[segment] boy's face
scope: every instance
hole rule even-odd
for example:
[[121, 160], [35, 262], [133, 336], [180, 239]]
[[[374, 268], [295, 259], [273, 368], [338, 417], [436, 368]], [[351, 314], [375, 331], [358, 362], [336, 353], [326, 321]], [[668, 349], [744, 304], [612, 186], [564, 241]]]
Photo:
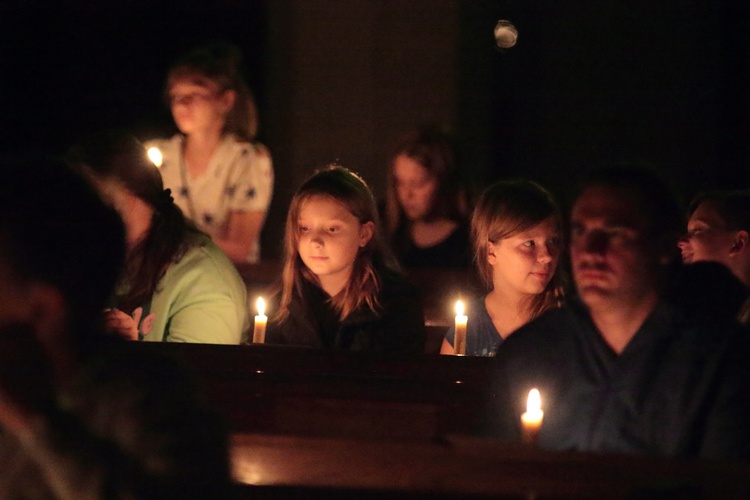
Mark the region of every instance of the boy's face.
[[734, 232], [728, 229], [725, 222], [721, 218], [715, 205], [712, 201], [707, 200], [701, 203], [691, 215], [687, 224], [687, 232], [678, 243], [684, 263], [688, 264], [701, 261], [713, 261], [727, 264], [734, 241]]

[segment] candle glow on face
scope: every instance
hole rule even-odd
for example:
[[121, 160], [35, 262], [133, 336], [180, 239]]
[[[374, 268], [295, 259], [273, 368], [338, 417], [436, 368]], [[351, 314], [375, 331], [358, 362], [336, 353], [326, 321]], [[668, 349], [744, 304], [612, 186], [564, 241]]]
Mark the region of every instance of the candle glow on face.
[[159, 149], [155, 147], [152, 147], [147, 150], [147, 154], [149, 158], [157, 168], [161, 167], [163, 159], [162, 154]]

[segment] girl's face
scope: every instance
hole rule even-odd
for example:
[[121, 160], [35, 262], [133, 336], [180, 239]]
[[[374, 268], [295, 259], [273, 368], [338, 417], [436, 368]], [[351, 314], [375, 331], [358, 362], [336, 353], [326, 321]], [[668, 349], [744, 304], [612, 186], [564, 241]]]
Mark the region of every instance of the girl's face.
[[554, 219], [550, 217], [532, 228], [500, 240], [496, 243], [489, 242], [487, 260], [493, 270], [493, 277], [494, 289], [502, 293], [509, 293], [515, 295], [535, 295], [543, 292], [553, 276], [557, 266], [560, 252], [560, 238]]
[[374, 222], [368, 222], [362, 225], [344, 204], [329, 196], [313, 196], [301, 204], [297, 221], [298, 241], [298, 252], [303, 262], [319, 279], [324, 290], [331, 296], [335, 295], [344, 288], [349, 279], [360, 248], [364, 247], [372, 237], [374, 230]]
[[393, 172], [398, 200], [407, 218], [412, 221], [424, 219], [431, 212], [438, 186], [438, 181], [430, 172], [414, 159], [402, 154], [397, 156], [394, 161]]
[[178, 80], [171, 85], [169, 92], [170, 106], [175, 123], [181, 132], [187, 135], [198, 132], [222, 130], [227, 115], [234, 103], [235, 93], [230, 90], [222, 91], [216, 83], [208, 82], [204, 85], [187, 80]]

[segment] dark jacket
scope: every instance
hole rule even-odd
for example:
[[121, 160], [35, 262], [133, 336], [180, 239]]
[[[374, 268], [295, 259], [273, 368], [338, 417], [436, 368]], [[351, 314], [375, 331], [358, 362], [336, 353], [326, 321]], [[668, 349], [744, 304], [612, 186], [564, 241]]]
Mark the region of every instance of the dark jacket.
[[750, 456], [750, 398], [746, 395], [750, 381], [750, 335], [738, 325], [710, 316], [696, 316], [664, 304], [656, 308], [620, 354], [615, 354], [602, 338], [584, 305], [572, 300], [566, 307], [550, 311], [515, 332], [502, 344], [497, 353], [498, 377], [492, 385], [491, 409], [482, 425], [502, 438], [516, 440], [520, 433], [520, 419], [530, 388], [537, 387], [541, 393], [544, 418], [539, 437], [539, 446], [551, 449], [748, 460]]
[[407, 269], [430, 268], [440, 268], [467, 269], [471, 267], [471, 243], [468, 223], [462, 221], [458, 226], [446, 239], [430, 247], [419, 247], [413, 242], [408, 225], [404, 224], [396, 231], [391, 242], [394, 253], [403, 267]]
[[423, 353], [425, 337], [422, 302], [418, 290], [401, 278], [394, 275], [381, 273], [382, 282], [378, 309], [375, 313], [365, 306], [358, 308], [347, 316], [343, 321], [339, 321], [329, 302], [327, 293], [314, 283], [305, 282], [301, 294], [295, 294], [290, 305], [290, 314], [282, 324], [271, 320], [266, 333], [266, 343], [306, 346], [310, 347], [383, 353]]

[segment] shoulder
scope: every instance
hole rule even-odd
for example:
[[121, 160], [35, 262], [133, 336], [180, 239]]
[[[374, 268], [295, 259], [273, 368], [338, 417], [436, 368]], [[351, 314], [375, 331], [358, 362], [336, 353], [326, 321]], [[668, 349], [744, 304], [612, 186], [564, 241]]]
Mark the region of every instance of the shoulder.
[[480, 315], [489, 317], [489, 313], [486, 309], [485, 300], [485, 295], [470, 297], [467, 303], [467, 314]]
[[184, 281], [190, 283], [194, 283], [198, 281], [202, 283], [214, 283], [223, 288], [232, 288], [237, 289], [245, 286], [235, 267], [223, 251], [204, 234], [200, 233], [188, 235], [190, 247], [181, 258], [170, 266], [165, 277], [165, 282], [168, 277], [175, 281]]
[[587, 313], [577, 305], [568, 305], [563, 307], [549, 310], [534, 320], [515, 331], [504, 341], [500, 350], [507, 353], [533, 351], [539, 353], [558, 353], [567, 345], [571, 344], [577, 336], [587, 329]]
[[170, 154], [180, 150], [184, 137], [182, 134], [176, 134], [168, 138], [158, 138], [150, 140], [144, 142], [144, 146], [147, 148], [155, 147], [159, 149], [162, 154]]
[[730, 349], [736, 352], [743, 352], [743, 356], [750, 355], [748, 351], [750, 333], [747, 326], [737, 322], [728, 313], [717, 316], [713, 314], [702, 314], [693, 310], [686, 310], [681, 307], [675, 307], [670, 304], [661, 304], [643, 326], [654, 334], [665, 338], [666, 342], [674, 344], [674, 348], [686, 352], [693, 352], [699, 357], [705, 357], [712, 353], [716, 354]]
[[234, 157], [241, 163], [250, 164], [256, 163], [261, 164], [271, 164], [271, 158], [270, 152], [266, 146], [257, 142], [250, 142], [242, 140], [233, 135], [225, 137], [224, 148], [225, 153]]
[[466, 309], [466, 314], [468, 317], [467, 332], [488, 332], [495, 336], [499, 336], [497, 331], [486, 307], [484, 299], [484, 295], [480, 297], [475, 297], [468, 301]]
[[263, 192], [270, 191], [274, 181], [274, 175], [271, 157], [266, 147], [260, 144], [241, 141], [233, 136], [227, 137], [219, 155], [221, 161], [226, 161], [229, 166], [227, 173], [234, 181], [252, 186], [255, 190], [259, 189]]

